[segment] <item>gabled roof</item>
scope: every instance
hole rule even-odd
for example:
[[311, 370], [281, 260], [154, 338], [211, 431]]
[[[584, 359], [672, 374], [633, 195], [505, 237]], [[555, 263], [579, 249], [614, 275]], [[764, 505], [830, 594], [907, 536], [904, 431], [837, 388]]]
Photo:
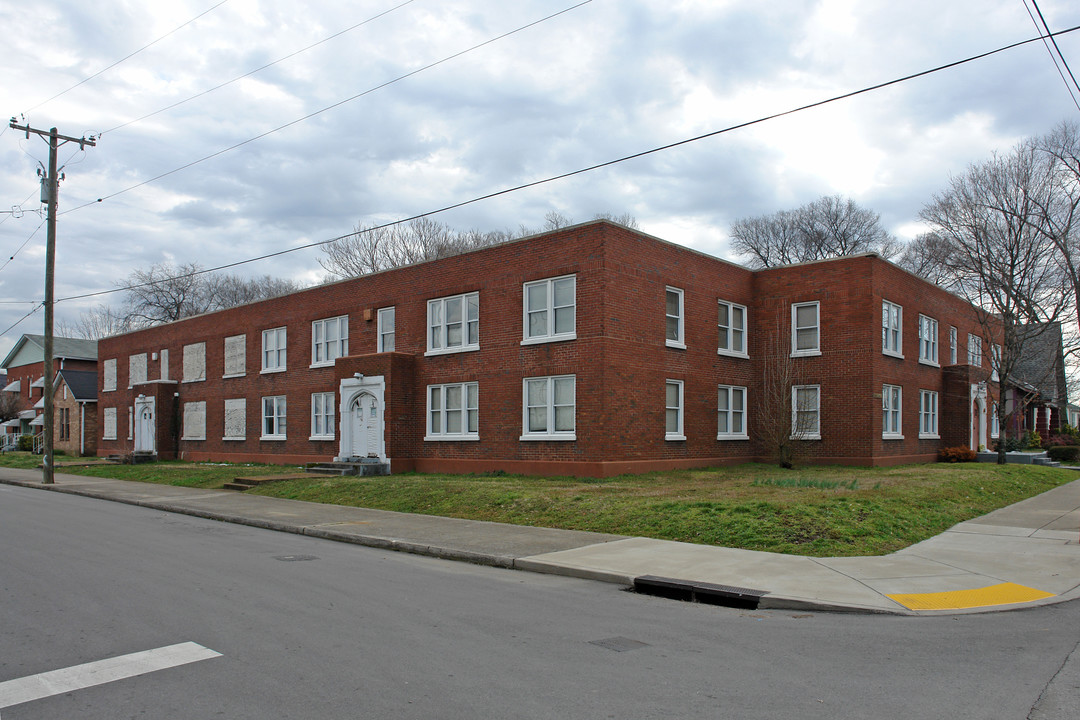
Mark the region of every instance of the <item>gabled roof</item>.
[[[23, 334], [1, 364], [0, 367], [6, 368], [25, 365], [34, 362], [42, 362], [44, 354], [44, 336]], [[97, 361], [97, 341], [74, 338], [54, 337], [53, 348], [53, 354], [55, 358], [86, 360]]]
[[63, 379], [73, 397], [77, 401], [97, 401], [97, 373], [93, 371], [80, 371], [64, 369], [57, 374]]
[[1035, 387], [1044, 400], [1062, 406], [1068, 402], [1064, 363], [1061, 323], [1056, 322], [1043, 325], [1032, 324], [1024, 327], [1031, 333], [1024, 341], [1021, 355], [1009, 379]]

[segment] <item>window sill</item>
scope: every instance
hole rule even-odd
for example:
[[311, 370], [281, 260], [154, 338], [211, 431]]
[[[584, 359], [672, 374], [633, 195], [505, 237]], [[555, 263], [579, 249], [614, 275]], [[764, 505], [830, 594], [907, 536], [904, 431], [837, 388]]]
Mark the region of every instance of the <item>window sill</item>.
[[182, 384], [194, 383], [205, 382], [205, 378], [198, 378], [196, 379], [186, 379], [181, 381]]
[[287, 439], [287, 436], [283, 435], [263, 435], [259, 437], [259, 441], [283, 441]]
[[454, 354], [469, 352], [477, 352], [481, 349], [479, 345], [470, 345], [468, 346], [430, 350], [426, 351], [424, 354], [425, 357]]
[[284, 373], [287, 369], [285, 366], [280, 368], [273, 368], [269, 369], [263, 368], [265, 369], [260, 370], [260, 374], [264, 375], [267, 374]]
[[894, 351], [882, 349], [882, 354], [886, 356], [898, 359], [903, 360], [904, 358], [903, 354]]
[[555, 342], [572, 341], [577, 339], [576, 332], [570, 333], [556, 335], [527, 338], [521, 341], [520, 345], [531, 345], [551, 343]]
[[687, 348], [686, 344], [678, 341], [666, 340], [665, 345], [670, 348], [686, 350]]
[[900, 434], [895, 434], [889, 433], [891, 434], [883, 434], [882, 437], [883, 440], [904, 440], [904, 435]]
[[425, 435], [423, 439], [426, 442], [440, 442], [463, 441], [475, 442], [480, 440], [478, 433], [468, 435]]
[[205, 436], [201, 437], [189, 437], [183, 436], [179, 439], [182, 441], [204, 441], [206, 440]]
[[745, 359], [749, 359], [748, 353], [743, 352], [731, 351], [723, 349], [718, 349], [717, 354], [721, 356], [733, 357], [738, 358]]
[[576, 441], [576, 433], [552, 433], [550, 434], [524, 434], [519, 437], [519, 441]]
[[792, 435], [790, 439], [794, 440], [807, 441], [821, 440], [820, 434], [810, 434], [799, 436]]
[[116, 441], [118, 437], [112, 436], [113, 437], [104, 436], [102, 438], [103, 441]]
[[791, 353], [791, 357], [814, 357], [819, 356], [823, 353], [818, 349], [813, 350], [804, 350], [796, 351]]
[[309, 441], [333, 441], [336, 439], [336, 435], [313, 435], [309, 437]]
[[926, 439], [937, 440], [941, 437], [937, 434], [928, 434], [920, 433], [918, 436], [919, 439]]
[[225, 441], [245, 441], [247, 437], [223, 437], [222, 440]]
[[939, 362], [927, 360], [920, 357], [919, 364], [936, 368], [940, 368]]
[[717, 439], [718, 441], [737, 440], [750, 440], [749, 436], [746, 434], [739, 435], [729, 434], [718, 434]]
[[685, 435], [681, 434], [665, 434], [665, 441], [684, 441], [687, 439]]
[[246, 373], [241, 373], [237, 374], [227, 374], [222, 376], [222, 379], [230, 379], [237, 378], [246, 377]]
[[336, 360], [334, 361], [326, 361], [315, 363], [309, 364], [309, 369], [324, 368], [330, 368], [334, 367]]

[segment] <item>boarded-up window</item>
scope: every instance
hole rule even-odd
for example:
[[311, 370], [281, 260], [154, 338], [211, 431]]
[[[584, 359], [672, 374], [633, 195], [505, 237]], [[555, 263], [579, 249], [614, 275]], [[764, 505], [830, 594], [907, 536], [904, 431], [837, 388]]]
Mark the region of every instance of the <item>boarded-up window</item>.
[[204, 381], [206, 376], [205, 369], [205, 343], [197, 343], [184, 346], [183, 369], [183, 382], [191, 382]]
[[224, 338], [224, 377], [233, 377], [245, 375], [246, 370], [246, 335], [238, 335]]
[[116, 440], [117, 424], [117, 408], [103, 408], [103, 440]]
[[183, 424], [183, 440], [205, 440], [205, 428], [206, 424], [205, 401], [197, 401], [195, 402], [189, 402], [184, 404]]
[[[106, 359], [103, 363], [103, 391], [115, 391], [117, 383], [117, 361], [114, 357], [113, 359]], [[115, 411], [114, 418], [115, 420]]]
[[143, 353], [129, 356], [129, 378], [128, 383], [129, 387], [142, 383], [147, 382], [147, 357], [146, 353]]
[[224, 440], [242, 440], [246, 438], [246, 399], [240, 398], [238, 399], [225, 399], [224, 404]]

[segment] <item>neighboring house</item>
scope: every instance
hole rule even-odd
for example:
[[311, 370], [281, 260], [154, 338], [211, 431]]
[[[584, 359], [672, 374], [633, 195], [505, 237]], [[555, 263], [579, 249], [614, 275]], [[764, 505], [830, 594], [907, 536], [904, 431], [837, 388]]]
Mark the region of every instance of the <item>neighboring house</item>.
[[[941, 447], [989, 445], [989, 340], [983, 338], [970, 304], [872, 254], [755, 271], [604, 221], [595, 221], [447, 258], [403, 267], [101, 340], [99, 455], [140, 452], [165, 458], [296, 463], [336, 459], [385, 461], [393, 471], [513, 472], [602, 476], [659, 469], [721, 465], [769, 458], [765, 429], [786, 419], [797, 422], [797, 454], [808, 462], [883, 465], [935, 460]], [[768, 410], [766, 374], [777, 368], [790, 371], [781, 409]]]
[[[4, 430], [7, 435], [37, 434], [41, 432], [43, 407], [44, 377], [44, 335], [22, 335], [0, 366], [6, 370], [8, 378], [1, 391], [10, 400], [14, 401], [18, 418], [4, 423]], [[97, 342], [72, 338], [54, 337], [54, 358], [51, 371], [55, 374], [63, 370], [97, 371]]]
[[58, 373], [55, 383], [54, 407], [55, 411], [54, 444], [55, 450], [77, 456], [96, 455], [98, 431], [97, 414], [97, 373], [92, 371], [64, 369]]
[[1031, 335], [1024, 343], [1022, 353], [1014, 371], [1009, 379], [1013, 386], [1006, 395], [1006, 411], [1012, 414], [1010, 436], [1016, 436], [1029, 430], [1035, 430], [1045, 442], [1051, 435], [1060, 434], [1068, 420], [1068, 399], [1061, 323], [1055, 322], [1044, 325], [1030, 325]]

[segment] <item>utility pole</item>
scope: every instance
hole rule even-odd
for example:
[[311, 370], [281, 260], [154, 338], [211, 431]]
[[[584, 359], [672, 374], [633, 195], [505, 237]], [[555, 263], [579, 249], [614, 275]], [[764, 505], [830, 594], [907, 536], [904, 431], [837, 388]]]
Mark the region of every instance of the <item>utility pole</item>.
[[55, 127], [46, 131], [18, 125], [12, 117], [9, 124], [12, 129], [25, 131], [27, 140], [32, 132], [48, 141], [50, 150], [48, 174], [42, 179], [43, 188], [47, 188], [47, 244], [46, 251], [44, 341], [43, 377], [44, 381], [43, 470], [43, 484], [54, 484], [54, 439], [55, 417], [53, 376], [54, 348], [54, 323], [53, 319], [56, 224], [58, 201], [57, 151], [60, 146], [69, 142], [77, 142], [82, 150], [87, 145], [96, 146], [95, 138], [76, 138], [60, 135]]

